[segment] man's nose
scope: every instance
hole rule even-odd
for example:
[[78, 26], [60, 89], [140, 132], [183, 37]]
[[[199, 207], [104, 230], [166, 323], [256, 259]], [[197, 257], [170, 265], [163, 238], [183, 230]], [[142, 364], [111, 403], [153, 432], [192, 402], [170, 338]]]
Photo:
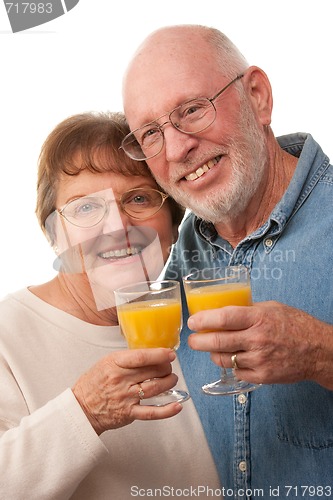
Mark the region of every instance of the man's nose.
[[193, 149], [197, 145], [198, 139], [193, 135], [187, 134], [179, 130], [174, 126], [170, 122], [170, 125], [164, 128], [164, 144], [166, 160], [169, 162], [181, 162], [185, 160], [187, 156], [189, 151]]

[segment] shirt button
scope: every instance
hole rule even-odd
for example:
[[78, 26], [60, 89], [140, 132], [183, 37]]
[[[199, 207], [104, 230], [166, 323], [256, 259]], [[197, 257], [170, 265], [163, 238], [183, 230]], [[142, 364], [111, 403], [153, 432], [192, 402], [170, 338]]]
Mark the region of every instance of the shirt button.
[[268, 237], [265, 241], [265, 245], [267, 248], [271, 248], [273, 244], [273, 240], [269, 238]]
[[241, 472], [245, 472], [247, 468], [246, 462], [245, 461], [241, 461], [239, 464], [239, 466], [238, 466]]
[[238, 397], [238, 402], [241, 404], [245, 404], [247, 400], [247, 398], [245, 394], [239, 394]]

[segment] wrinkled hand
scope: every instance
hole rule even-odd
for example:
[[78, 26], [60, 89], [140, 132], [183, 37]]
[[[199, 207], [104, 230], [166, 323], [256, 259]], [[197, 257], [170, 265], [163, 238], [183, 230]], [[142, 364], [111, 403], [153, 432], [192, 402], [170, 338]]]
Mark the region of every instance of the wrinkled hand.
[[175, 415], [181, 411], [182, 407], [179, 403], [174, 403], [161, 407], [157, 407], [140, 405], [139, 390], [141, 385], [146, 398], [154, 396], [175, 386], [178, 378], [172, 371], [171, 363], [176, 356], [173, 350], [162, 349], [145, 349], [118, 351], [114, 352], [102, 359], [87, 372], [81, 376], [72, 389], [75, 396], [98, 435], [107, 430], [121, 427], [127, 425], [135, 420], [150, 420], [167, 418]]
[[188, 327], [196, 332], [205, 331], [209, 333], [196, 333], [189, 336], [189, 344], [192, 349], [211, 352], [211, 358], [218, 366], [231, 367], [231, 356], [236, 353], [238, 369], [236, 371], [237, 378], [248, 382], [268, 384], [275, 383], [290, 383], [305, 380], [312, 380], [333, 391], [333, 326], [318, 320], [303, 311], [276, 302], [270, 301], [255, 304], [251, 306], [230, 306], [219, 309], [198, 312], [188, 319]]

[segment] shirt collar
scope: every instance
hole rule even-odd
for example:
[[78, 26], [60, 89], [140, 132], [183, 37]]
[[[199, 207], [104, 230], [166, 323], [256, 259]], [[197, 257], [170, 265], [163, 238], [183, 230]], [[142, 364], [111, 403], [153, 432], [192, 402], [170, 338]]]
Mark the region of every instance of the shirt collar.
[[[305, 200], [316, 184], [323, 173], [329, 167], [329, 159], [323, 152], [320, 147], [314, 140], [310, 134], [299, 133], [280, 136], [277, 140], [282, 149], [296, 157], [299, 158], [295, 172], [289, 185], [285, 193], [273, 210], [267, 221], [251, 235], [245, 239], [261, 237], [271, 229], [275, 234], [283, 229], [287, 221]], [[211, 243], [215, 242], [219, 236], [213, 224], [194, 216], [194, 226], [197, 233], [200, 237]]]

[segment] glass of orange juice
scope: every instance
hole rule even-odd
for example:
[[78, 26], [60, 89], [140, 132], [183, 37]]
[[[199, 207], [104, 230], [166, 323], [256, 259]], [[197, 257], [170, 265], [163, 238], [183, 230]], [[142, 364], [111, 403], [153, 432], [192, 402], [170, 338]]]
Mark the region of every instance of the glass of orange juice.
[[[130, 349], [149, 348], [156, 348], [161, 347], [177, 349], [180, 342], [180, 332], [182, 325], [182, 314], [180, 288], [179, 282], [170, 280], [162, 280], [160, 281], [147, 281], [125, 286], [116, 290], [115, 294], [118, 318], [120, 327]], [[144, 399], [144, 405], [162, 406], [171, 402], [183, 402], [190, 398], [188, 392], [175, 389], [172, 389], [152, 398]]]
[[[252, 300], [249, 272], [245, 266], [228, 266], [224, 268], [208, 268], [196, 271], [183, 278], [184, 286], [188, 308], [191, 315], [202, 310], [215, 309], [230, 305], [245, 306], [252, 306]], [[201, 388], [206, 394], [217, 395], [228, 395], [251, 391], [259, 387], [259, 384], [253, 384], [243, 381], [237, 379], [233, 369], [222, 368], [220, 380], [206, 384]]]

